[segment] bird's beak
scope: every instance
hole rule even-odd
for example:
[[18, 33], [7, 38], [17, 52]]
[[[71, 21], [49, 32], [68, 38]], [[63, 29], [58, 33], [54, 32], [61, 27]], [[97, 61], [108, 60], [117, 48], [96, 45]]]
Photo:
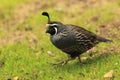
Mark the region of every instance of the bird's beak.
[[48, 27], [46, 30], [46, 33], [49, 33]]
[[49, 28], [50, 24], [46, 24], [46, 33], [49, 33]]
[[49, 27], [50, 25], [51, 24], [46, 24], [46, 27]]

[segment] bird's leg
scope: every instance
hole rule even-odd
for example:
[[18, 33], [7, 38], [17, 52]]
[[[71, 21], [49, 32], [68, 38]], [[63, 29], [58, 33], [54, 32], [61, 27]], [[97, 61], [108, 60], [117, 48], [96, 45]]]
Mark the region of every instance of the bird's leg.
[[78, 59], [79, 63], [81, 63], [81, 59], [79, 54]]
[[56, 64], [66, 65], [64, 64], [66, 64], [71, 60], [73, 59], [68, 58], [67, 60], [61, 61]]

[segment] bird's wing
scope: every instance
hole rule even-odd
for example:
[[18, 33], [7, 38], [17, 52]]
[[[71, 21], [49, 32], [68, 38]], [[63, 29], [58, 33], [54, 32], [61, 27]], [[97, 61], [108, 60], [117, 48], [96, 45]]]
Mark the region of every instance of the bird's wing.
[[79, 46], [82, 50], [82, 48], [85, 50], [87, 50], [91, 48], [100, 42], [99, 41], [98, 39], [97, 41], [97, 35], [96, 35], [93, 33], [81, 27], [80, 27], [73, 25], [75, 27], [70, 26], [72, 27], [72, 31], [73, 31], [75, 35], [74, 36], [76, 37], [74, 37], [76, 41], [76, 44], [79, 44]]

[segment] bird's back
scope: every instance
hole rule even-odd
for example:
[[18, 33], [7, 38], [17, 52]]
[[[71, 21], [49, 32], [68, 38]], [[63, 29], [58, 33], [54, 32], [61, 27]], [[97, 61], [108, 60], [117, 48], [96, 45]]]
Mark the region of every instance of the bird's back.
[[84, 29], [84, 28], [73, 25], [67, 25], [68, 28], [66, 28], [70, 30], [67, 30], [71, 32], [68, 34], [72, 36], [73, 43], [75, 44], [68, 43], [72, 45], [63, 49], [62, 50], [67, 53], [74, 57], [79, 55], [85, 52], [93, 47], [100, 42], [97, 38], [97, 37], [98, 36], [93, 33]]

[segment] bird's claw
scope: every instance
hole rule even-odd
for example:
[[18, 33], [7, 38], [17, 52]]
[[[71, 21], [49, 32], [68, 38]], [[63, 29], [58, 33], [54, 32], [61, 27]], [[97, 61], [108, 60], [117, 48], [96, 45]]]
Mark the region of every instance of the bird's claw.
[[61, 61], [57, 63], [51, 63], [49, 64], [56, 65], [62, 65], [62, 66], [68, 63], [68, 61]]

